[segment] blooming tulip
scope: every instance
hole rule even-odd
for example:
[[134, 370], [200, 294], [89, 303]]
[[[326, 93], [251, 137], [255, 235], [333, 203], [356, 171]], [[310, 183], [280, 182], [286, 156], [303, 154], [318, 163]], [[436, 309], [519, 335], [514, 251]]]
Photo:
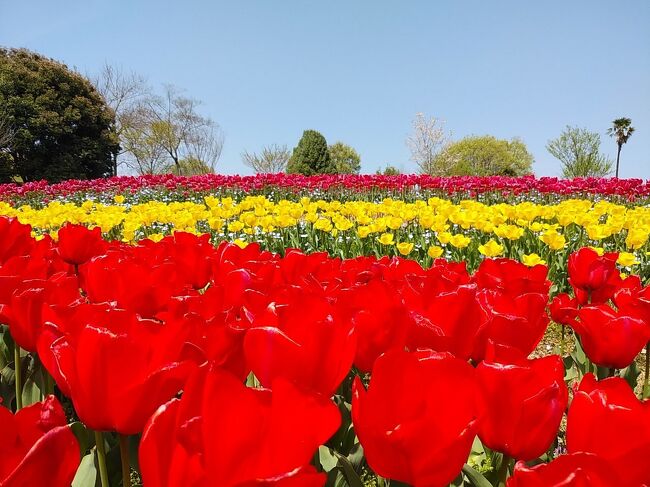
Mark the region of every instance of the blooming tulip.
[[7, 487], [44, 486], [55, 487], [69, 487], [79, 464], [80, 456], [79, 445], [67, 422], [63, 409], [54, 396], [49, 396], [43, 401], [23, 408], [14, 415], [7, 409], [0, 405], [0, 485]]
[[239, 379], [220, 369], [210, 371], [201, 370], [190, 379], [180, 400], [175, 398], [158, 409], [145, 428], [140, 446], [139, 457], [144, 484], [150, 487], [177, 487], [207, 485], [217, 485], [225, 487], [256, 486], [324, 486], [325, 476], [317, 473], [308, 465], [318, 447], [330, 438], [340, 424], [340, 413], [330, 400], [321, 396], [306, 394], [281, 378], [273, 383], [273, 390], [246, 388]]
[[650, 324], [640, 319], [617, 312], [607, 305], [588, 306], [580, 309], [578, 313], [579, 319], [569, 323], [580, 337], [583, 349], [588, 358], [594, 363], [601, 366], [621, 369], [627, 367], [635, 358], [650, 339]]
[[337, 315], [333, 306], [325, 299], [298, 292], [289, 304], [271, 305], [267, 314], [263, 317], [257, 317], [244, 337], [244, 351], [247, 362], [255, 375], [265, 387], [271, 387], [272, 382], [279, 377], [284, 377], [308, 390], [319, 392], [328, 396], [332, 395], [349, 372], [356, 353], [356, 337], [351, 322], [344, 322]]
[[488, 357], [477, 366], [476, 371], [478, 383], [478, 401], [481, 419], [478, 425], [478, 434], [482, 442], [491, 449], [499, 451], [518, 460], [532, 460], [543, 454], [549, 447], [555, 438], [568, 401], [568, 393], [564, 380], [564, 369], [561, 357], [554, 355], [532, 360], [521, 357], [506, 356], [501, 346], [496, 346], [494, 350], [488, 351]]
[[462, 359], [467, 360], [471, 357], [475, 342], [476, 336], [481, 328], [487, 326], [488, 315], [477, 299], [475, 285], [463, 285], [452, 292], [440, 294], [428, 302], [428, 306], [422, 311], [414, 310], [410, 313], [414, 322], [411, 326], [407, 344], [411, 350], [426, 348], [441, 352], [450, 352]]
[[81, 225], [74, 225], [68, 223], [59, 229], [58, 234], [58, 244], [57, 248], [62, 259], [70, 264], [78, 266], [88, 261], [92, 258], [104, 252], [108, 245], [101, 235], [101, 228], [96, 227], [91, 230]]
[[548, 294], [551, 284], [547, 277], [547, 266], [538, 264], [530, 267], [510, 259], [500, 258], [496, 259], [486, 259], [482, 261], [473, 278], [480, 289], [487, 289], [496, 290], [513, 298], [524, 294], [531, 293]]
[[578, 302], [582, 304], [589, 303], [603, 303], [612, 298], [621, 285], [620, 273], [616, 267], [617, 253], [606, 253], [601, 256], [594, 250], [588, 247], [584, 247], [570, 255], [568, 261], [568, 268], [569, 282], [573, 288]]
[[573, 400], [569, 410], [567, 424], [567, 448], [570, 453], [582, 452], [595, 454], [609, 463], [617, 477], [617, 486], [626, 487], [638, 487], [650, 483], [650, 471], [647, 467], [647, 460], [650, 456], [650, 401], [640, 401], [635, 395], [633, 390], [623, 378], [614, 377], [599, 381], [591, 374], [586, 374], [575, 391]]
[[549, 463], [537, 465], [533, 467], [526, 466], [524, 462], [518, 462], [515, 466], [513, 476], [508, 479], [507, 487], [611, 487], [619, 484], [617, 478], [610, 465], [597, 456], [589, 453], [574, 453], [561, 455]]
[[370, 467], [381, 476], [410, 484], [416, 487], [428, 487], [447, 486], [459, 473], [468, 456], [475, 436], [477, 419], [474, 403], [475, 380], [474, 371], [469, 364], [448, 354], [429, 352], [414, 352], [394, 351], [383, 355], [375, 361], [369, 388], [367, 392], [357, 377], [354, 382], [353, 389], [352, 416], [355, 429]]
[[478, 296], [482, 304], [488, 311], [490, 316], [486, 326], [480, 328], [473, 353], [473, 360], [480, 361], [485, 355], [488, 344], [491, 341], [497, 344], [504, 345], [520, 350], [525, 356], [529, 355], [535, 348], [545, 333], [549, 320], [546, 310], [548, 295], [539, 293], [529, 293], [514, 297], [494, 291], [485, 291]]
[[[114, 431], [124, 434], [135, 434], [141, 432], [149, 416], [163, 403], [173, 397], [182, 389], [188, 375], [193, 368], [193, 364], [182, 356], [186, 339], [191, 332], [187, 322], [179, 319], [161, 323], [139, 318], [131, 313], [98, 304], [103, 313], [98, 315], [92, 305], [80, 305], [81, 309], [76, 316], [67, 313], [59, 315], [60, 324], [48, 323], [39, 342], [39, 355], [43, 357], [43, 363], [55, 380], [60, 389], [70, 396], [79, 417], [88, 427], [98, 431]], [[68, 320], [74, 320], [76, 324], [67, 324]]]

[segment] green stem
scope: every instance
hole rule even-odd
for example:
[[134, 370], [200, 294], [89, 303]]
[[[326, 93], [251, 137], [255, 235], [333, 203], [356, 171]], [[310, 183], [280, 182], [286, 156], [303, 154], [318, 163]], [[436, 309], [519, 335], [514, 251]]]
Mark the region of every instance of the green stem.
[[509, 472], [510, 457], [504, 454], [502, 460], [499, 470], [497, 474], [497, 487], [505, 487], [506, 483], [506, 480], [508, 476]]
[[122, 472], [122, 487], [131, 487], [130, 470], [130, 466], [128, 446], [128, 436], [119, 434], [119, 443], [121, 460]]
[[645, 396], [647, 390], [650, 385], [650, 342], [648, 342], [645, 347], [645, 375], [643, 379], [643, 390], [642, 394]]
[[101, 487], [110, 487], [106, 462], [106, 455], [103, 436], [101, 432], [95, 430], [94, 434], [95, 436], [97, 459], [100, 473], [101, 483]]
[[16, 408], [17, 411], [22, 409], [23, 405], [22, 396], [22, 375], [21, 364], [20, 347], [18, 344], [14, 344], [14, 360], [15, 382]]

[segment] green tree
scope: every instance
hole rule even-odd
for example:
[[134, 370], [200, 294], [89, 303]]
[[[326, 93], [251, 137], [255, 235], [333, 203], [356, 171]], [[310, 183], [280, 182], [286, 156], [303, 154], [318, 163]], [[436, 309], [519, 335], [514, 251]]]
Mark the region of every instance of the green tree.
[[618, 178], [619, 174], [619, 169], [620, 155], [622, 147], [629, 139], [636, 129], [631, 126], [631, 119], [623, 117], [617, 119], [612, 122], [612, 126], [608, 130], [608, 135], [616, 138], [617, 146], [616, 168], [615, 177]]
[[361, 160], [360, 156], [355, 149], [348, 145], [341, 142], [337, 142], [329, 146], [329, 150], [331, 161], [335, 168], [337, 174], [359, 174], [361, 167]]
[[393, 176], [402, 174], [401, 173], [401, 171], [397, 168], [394, 166], [388, 165], [382, 170], [381, 168], [376, 171], [376, 174], [379, 175]]
[[583, 128], [567, 126], [559, 137], [548, 141], [546, 148], [551, 155], [561, 161], [563, 177], [603, 177], [610, 173], [612, 168], [612, 161], [600, 152], [601, 135]]
[[302, 137], [293, 152], [287, 166], [287, 173], [293, 173], [306, 175], [323, 174], [331, 174], [336, 172], [336, 169], [332, 163], [326, 140], [324, 136], [315, 130], [305, 130]]
[[25, 182], [43, 179], [53, 182], [71, 178], [85, 179], [110, 176], [113, 171], [113, 160], [120, 146], [114, 128], [115, 120], [114, 114], [90, 82], [82, 76], [68, 69], [65, 65], [24, 49], [10, 49], [0, 48], [0, 103], [5, 121], [11, 128], [11, 139], [0, 147], [0, 180], [6, 181], [19, 179]]
[[205, 174], [210, 174], [214, 172], [210, 166], [200, 159], [190, 157], [187, 159], [183, 159], [178, 162], [178, 164], [174, 163], [166, 167], [162, 172], [176, 175], [191, 176]]
[[492, 136], [470, 136], [449, 144], [437, 157], [442, 160], [434, 162], [435, 167], [447, 167], [447, 175], [468, 175], [485, 176], [496, 175], [519, 176], [532, 173], [533, 156], [529, 153], [525, 145], [520, 139], [516, 138], [509, 140], [498, 139]]

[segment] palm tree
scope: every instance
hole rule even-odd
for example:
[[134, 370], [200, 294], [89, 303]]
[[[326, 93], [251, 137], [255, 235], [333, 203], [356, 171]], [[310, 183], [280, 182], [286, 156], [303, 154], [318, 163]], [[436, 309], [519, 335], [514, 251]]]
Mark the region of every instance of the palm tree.
[[631, 126], [631, 119], [623, 117], [617, 119], [612, 122], [612, 125], [607, 132], [609, 136], [616, 137], [618, 148], [616, 163], [616, 171], [615, 175], [618, 179], [619, 173], [619, 163], [622, 146], [626, 143], [635, 130], [635, 128]]

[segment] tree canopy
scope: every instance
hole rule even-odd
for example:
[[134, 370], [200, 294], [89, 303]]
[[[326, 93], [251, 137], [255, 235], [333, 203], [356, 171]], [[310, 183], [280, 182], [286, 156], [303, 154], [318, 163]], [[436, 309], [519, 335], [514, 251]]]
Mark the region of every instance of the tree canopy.
[[548, 141], [547, 149], [551, 155], [561, 161], [563, 177], [602, 177], [608, 175], [612, 169], [612, 161], [600, 152], [601, 135], [583, 128], [567, 126], [559, 137]]
[[329, 146], [331, 161], [335, 168], [335, 172], [341, 174], [358, 174], [361, 169], [361, 158], [355, 149], [348, 145], [341, 142], [337, 142]]
[[31, 181], [43, 179], [54, 182], [72, 178], [82, 179], [104, 177], [112, 174], [112, 161], [119, 148], [119, 142], [114, 128], [115, 122], [114, 114], [91, 83], [84, 77], [69, 69], [63, 64], [25, 49], [10, 49], [0, 48], [0, 104], [5, 132], [9, 130], [10, 136], [3, 136], [0, 148], [0, 181]]
[[438, 154], [434, 166], [447, 168], [445, 175], [466, 175], [485, 176], [496, 175], [519, 176], [532, 173], [533, 157], [528, 151], [525, 145], [520, 139], [516, 138], [509, 140], [500, 139], [486, 134], [485, 136], [470, 136], [449, 144]]
[[306, 175], [325, 174], [331, 174], [336, 172], [336, 169], [332, 163], [326, 140], [324, 136], [315, 130], [305, 130], [296, 148], [294, 149], [287, 166], [287, 172]]

